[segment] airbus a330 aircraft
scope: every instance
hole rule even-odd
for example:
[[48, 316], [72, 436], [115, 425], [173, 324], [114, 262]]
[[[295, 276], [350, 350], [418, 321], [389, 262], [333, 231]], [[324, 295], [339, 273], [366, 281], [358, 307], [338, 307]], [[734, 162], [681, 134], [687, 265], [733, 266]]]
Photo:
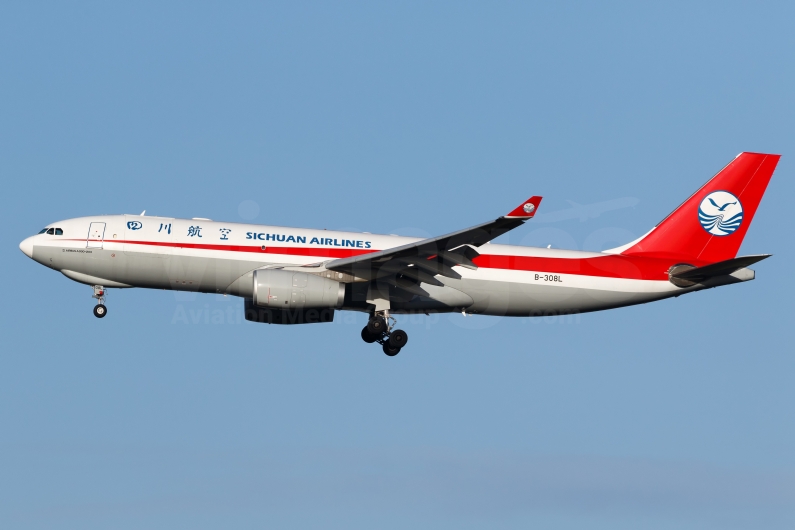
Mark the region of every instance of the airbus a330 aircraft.
[[366, 312], [371, 316], [361, 335], [365, 342], [381, 344], [386, 355], [395, 356], [408, 341], [406, 332], [395, 328], [395, 314], [418, 312], [446, 312], [523, 317], [587, 312], [650, 302], [709, 288], [752, 280], [756, 273], [746, 267], [770, 255], [736, 256], [780, 157], [772, 154], [742, 153], [642, 238], [602, 253], [490, 244], [491, 240], [523, 224], [536, 214], [542, 197], [533, 196], [506, 215], [474, 227], [429, 239], [218, 222], [196, 218], [190, 220], [140, 215], [108, 215], [77, 218], [53, 223], [19, 245], [25, 255], [73, 280], [92, 286], [97, 300], [93, 315], [101, 319], [108, 313], [104, 301], [107, 288], [139, 287], [229, 294], [244, 298], [246, 320], [274, 324], [329, 323], [337, 309]]

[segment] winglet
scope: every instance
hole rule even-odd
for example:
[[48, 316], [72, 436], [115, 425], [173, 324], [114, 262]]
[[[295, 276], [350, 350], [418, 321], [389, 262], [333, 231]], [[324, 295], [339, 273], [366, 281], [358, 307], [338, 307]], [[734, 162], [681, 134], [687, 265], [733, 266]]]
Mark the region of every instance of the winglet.
[[507, 218], [511, 218], [530, 219], [535, 215], [542, 199], [540, 196], [534, 196], [525, 201], [512, 211], [505, 216]]

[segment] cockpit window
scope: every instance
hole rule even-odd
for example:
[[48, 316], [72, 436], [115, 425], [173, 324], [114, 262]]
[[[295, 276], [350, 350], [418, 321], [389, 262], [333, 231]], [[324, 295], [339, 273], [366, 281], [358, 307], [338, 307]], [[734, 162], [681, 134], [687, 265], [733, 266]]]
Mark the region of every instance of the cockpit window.
[[54, 228], [49, 228], [46, 233], [49, 235], [54, 235]]
[[42, 234], [46, 232], [47, 232], [47, 228], [43, 228], [39, 233], [38, 231], [38, 234]]
[[56, 228], [55, 231], [55, 235], [63, 235], [63, 230], [60, 228]]

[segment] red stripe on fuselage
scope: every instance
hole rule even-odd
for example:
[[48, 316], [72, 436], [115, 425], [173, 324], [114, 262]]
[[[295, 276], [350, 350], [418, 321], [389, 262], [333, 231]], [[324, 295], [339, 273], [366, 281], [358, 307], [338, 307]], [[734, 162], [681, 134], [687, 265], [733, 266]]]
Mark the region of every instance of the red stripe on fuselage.
[[530, 271], [555, 274], [565, 274], [630, 279], [655, 280], [668, 280], [668, 269], [678, 262], [669, 260], [628, 258], [620, 255], [608, 255], [596, 257], [580, 258], [563, 258], [480, 254], [473, 261], [478, 267], [500, 269]]
[[[482, 254], [473, 260], [474, 264], [483, 268], [528, 271], [556, 274], [565, 274], [630, 279], [668, 281], [668, 268], [683, 261], [674, 258], [651, 258], [616, 255], [608, 255], [584, 258], [565, 258]], [[114, 240], [108, 242], [133, 245], [195, 249], [200, 250], [305, 256], [324, 258], [343, 258], [376, 252], [380, 249], [349, 249], [318, 247], [247, 246], [195, 243], [184, 243], [145, 241]], [[690, 265], [700, 266], [708, 263], [689, 260]]]

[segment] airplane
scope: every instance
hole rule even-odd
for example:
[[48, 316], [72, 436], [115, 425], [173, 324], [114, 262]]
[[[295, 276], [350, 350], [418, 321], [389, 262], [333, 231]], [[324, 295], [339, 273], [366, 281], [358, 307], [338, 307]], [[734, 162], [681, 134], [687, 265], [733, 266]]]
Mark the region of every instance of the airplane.
[[107, 316], [106, 289], [136, 287], [232, 295], [243, 299], [246, 321], [274, 324], [303, 324], [331, 322], [337, 309], [368, 313], [369, 319], [360, 336], [367, 343], [379, 343], [387, 356], [397, 355], [409, 340], [406, 332], [397, 328], [395, 315], [436, 312], [525, 317], [573, 314], [629, 306], [754, 279], [756, 273], [747, 267], [770, 256], [766, 254], [736, 257], [739, 249], [781, 155], [743, 152], [646, 234], [624, 246], [597, 252], [491, 244], [492, 240], [534, 218], [542, 198], [535, 195], [500, 218], [441, 236], [426, 239], [396, 236], [220, 222], [202, 218], [182, 219], [141, 215], [101, 215], [54, 222], [19, 244], [21, 251], [33, 260], [93, 288], [94, 315], [99, 318]]

